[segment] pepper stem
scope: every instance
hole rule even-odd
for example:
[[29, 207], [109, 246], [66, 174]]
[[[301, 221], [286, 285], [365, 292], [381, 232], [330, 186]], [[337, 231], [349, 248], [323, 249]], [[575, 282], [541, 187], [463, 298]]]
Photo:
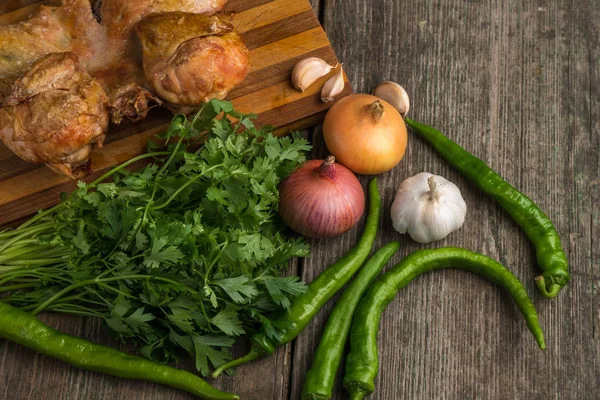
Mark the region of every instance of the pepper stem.
[[562, 287], [560, 284], [553, 283], [548, 286], [546, 284], [544, 277], [541, 275], [535, 278], [535, 282], [538, 288], [544, 297], [549, 298], [553, 298], [558, 294]]
[[213, 372], [211, 376], [215, 379], [222, 374], [221, 373], [230, 368], [240, 365], [245, 364], [249, 362], [259, 358], [261, 356], [258, 352], [251, 350], [249, 353], [242, 357], [228, 362], [222, 365]]
[[374, 124], [375, 123], [379, 122], [382, 117], [384, 113], [385, 109], [381, 101], [380, 100], [376, 100], [368, 106], [367, 107], [367, 111], [373, 120]]

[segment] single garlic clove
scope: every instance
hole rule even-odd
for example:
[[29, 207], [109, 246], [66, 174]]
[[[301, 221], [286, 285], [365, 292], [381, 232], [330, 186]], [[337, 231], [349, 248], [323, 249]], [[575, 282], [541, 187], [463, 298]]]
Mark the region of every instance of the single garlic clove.
[[330, 73], [334, 67], [330, 65], [322, 59], [315, 57], [310, 57], [298, 62], [295, 66], [292, 72], [292, 82], [295, 88], [303, 92], [322, 77]]
[[334, 100], [337, 96], [343, 92], [345, 85], [343, 71], [342, 67], [340, 65], [339, 71], [335, 75], [328, 79], [321, 91], [321, 97], [322, 101], [326, 103]]
[[410, 107], [410, 102], [409, 97], [405, 89], [400, 85], [394, 82], [390, 81], [384, 81], [377, 86], [373, 92], [373, 95], [382, 99], [386, 101], [399, 111], [401, 115], [405, 116], [408, 112]]

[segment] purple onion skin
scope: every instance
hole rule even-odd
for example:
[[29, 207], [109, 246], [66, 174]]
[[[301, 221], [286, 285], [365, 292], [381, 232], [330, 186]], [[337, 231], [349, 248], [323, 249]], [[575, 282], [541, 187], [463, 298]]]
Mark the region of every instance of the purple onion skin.
[[352, 228], [360, 219], [364, 211], [365, 205], [365, 196], [361, 184], [352, 172], [340, 164], [335, 163], [335, 158], [331, 156], [324, 160], [312, 160], [305, 163], [286, 179], [280, 183], [279, 190], [280, 195], [279, 212], [286, 225], [296, 232], [304, 236], [317, 239], [338, 236]]

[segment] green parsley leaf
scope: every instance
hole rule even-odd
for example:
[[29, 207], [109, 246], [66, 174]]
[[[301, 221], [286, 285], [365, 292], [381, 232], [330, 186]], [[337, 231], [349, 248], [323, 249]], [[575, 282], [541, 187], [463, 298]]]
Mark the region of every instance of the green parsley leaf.
[[192, 341], [193, 341], [197, 370], [206, 376], [210, 373], [208, 362], [208, 359], [214, 367], [218, 367], [231, 359], [230, 352], [219, 349], [220, 348], [225, 347], [227, 348], [233, 346], [234, 340], [223, 335], [204, 335], [200, 336], [192, 336]]
[[282, 277], [278, 278], [270, 277], [263, 280], [263, 282], [272, 298], [275, 303], [279, 304], [286, 309], [289, 309], [290, 305], [291, 305], [289, 297], [293, 297], [306, 292], [307, 288], [303, 282], [299, 282], [299, 278], [295, 276], [289, 276], [287, 277]]
[[232, 310], [223, 310], [209, 320], [211, 323], [216, 326], [222, 331], [229, 336], [237, 336], [243, 334], [244, 332], [241, 321], [237, 317], [236, 313]]
[[218, 286], [223, 289], [233, 302], [240, 304], [247, 303], [259, 294], [259, 292], [254, 284], [248, 276], [241, 275], [237, 277], [218, 280], [213, 281], [213, 284]]

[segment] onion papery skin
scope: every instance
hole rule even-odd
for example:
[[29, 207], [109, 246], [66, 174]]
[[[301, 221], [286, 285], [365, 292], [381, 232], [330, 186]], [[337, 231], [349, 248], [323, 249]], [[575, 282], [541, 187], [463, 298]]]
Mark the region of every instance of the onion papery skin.
[[408, 137], [406, 126], [402, 117], [394, 107], [384, 100], [371, 95], [361, 94], [354, 94], [346, 97], [335, 103], [327, 113], [323, 126], [323, 134], [326, 145], [331, 154], [335, 156], [338, 161], [355, 173], [367, 175], [377, 175], [393, 169], [402, 159], [406, 150]]
[[334, 158], [330, 156], [327, 160], [311, 160], [304, 164], [282, 182], [279, 187], [280, 200], [279, 205], [279, 212], [286, 225], [296, 232], [307, 237], [319, 239], [337, 236], [349, 230], [360, 220], [365, 208], [365, 196], [362, 186], [354, 174], [345, 167], [335, 162]]

